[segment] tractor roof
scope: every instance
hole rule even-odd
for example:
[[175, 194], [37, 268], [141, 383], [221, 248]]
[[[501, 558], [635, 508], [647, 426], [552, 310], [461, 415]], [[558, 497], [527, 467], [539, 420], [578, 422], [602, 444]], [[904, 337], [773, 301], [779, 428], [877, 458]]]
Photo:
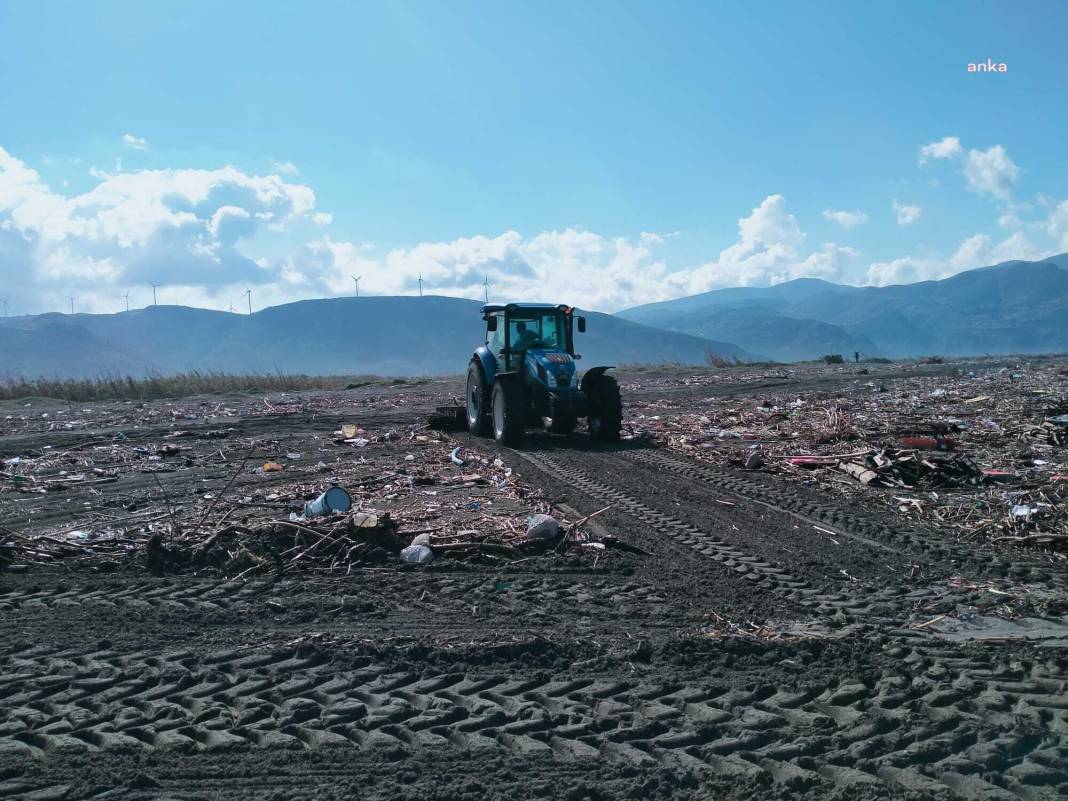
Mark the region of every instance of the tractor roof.
[[510, 303], [506, 304], [485, 304], [480, 308], [483, 315], [506, 310], [513, 311], [521, 311], [525, 310], [534, 311], [565, 310], [569, 307], [565, 304], [533, 303]]

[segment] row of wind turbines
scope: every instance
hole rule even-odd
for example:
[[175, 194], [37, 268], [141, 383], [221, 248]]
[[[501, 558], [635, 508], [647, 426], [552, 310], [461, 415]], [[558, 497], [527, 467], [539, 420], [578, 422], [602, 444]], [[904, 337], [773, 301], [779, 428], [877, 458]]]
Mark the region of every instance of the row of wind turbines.
[[[157, 290], [165, 285], [150, 284], [152, 292], [152, 306], [158, 305]], [[251, 288], [245, 290], [242, 297], [247, 298], [248, 314], [252, 315]], [[350, 275], [355, 285], [355, 296], [359, 298], [359, 283], [363, 276]], [[3, 308], [3, 316], [8, 317], [9, 302], [7, 298], [0, 298], [0, 304]], [[485, 302], [488, 303], [489, 293], [488, 274], [484, 279], [483, 285]], [[130, 293], [128, 289], [122, 296], [125, 302], [125, 311], [130, 312]], [[424, 280], [420, 272], [418, 279], [418, 288], [419, 296], [423, 297]], [[70, 314], [75, 314], [75, 297], [70, 295]], [[229, 310], [230, 314], [235, 312], [234, 305], [230, 303]]]

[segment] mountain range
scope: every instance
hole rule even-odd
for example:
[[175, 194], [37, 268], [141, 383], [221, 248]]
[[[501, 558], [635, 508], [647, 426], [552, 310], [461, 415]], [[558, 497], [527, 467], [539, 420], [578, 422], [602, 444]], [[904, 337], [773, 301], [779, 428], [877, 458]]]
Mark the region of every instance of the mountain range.
[[[893, 357], [1068, 352], [1068, 253], [1036, 262], [1014, 261], [968, 271], [946, 279], [882, 287], [854, 287], [806, 277], [769, 287], [730, 288], [632, 308], [613, 315], [585, 311], [589, 332], [575, 337], [584, 365], [677, 362], [702, 365], [710, 351], [729, 359], [795, 361], [833, 354]], [[113, 314], [48, 314], [0, 319], [0, 376], [95, 377], [104, 374], [163, 374], [191, 370], [243, 373], [277, 372], [319, 374], [435, 375], [461, 373], [484, 332], [478, 301], [445, 297], [368, 297], [298, 301], [247, 315], [177, 306], [156, 306]]]
[[[113, 314], [52, 314], [0, 319], [0, 376], [96, 377], [105, 374], [139, 375], [197, 370], [246, 374], [269, 372], [317, 374], [441, 375], [463, 373], [475, 347], [483, 341], [485, 330], [477, 301], [436, 296], [416, 297], [373, 296], [299, 301], [245, 315], [179, 306], [156, 306]], [[588, 320], [588, 332], [576, 335], [576, 350], [583, 356], [581, 366], [672, 361], [702, 364], [708, 351], [745, 360], [755, 356], [731, 344], [650, 327], [607, 314], [580, 311]]]
[[642, 305], [616, 313], [624, 319], [712, 339], [722, 339], [774, 359], [786, 361], [818, 358], [825, 354], [903, 357], [939, 354], [968, 355], [1059, 352], [1068, 350], [1068, 253], [1035, 262], [1013, 261], [963, 272], [946, 279], [880, 287], [853, 287], [805, 277], [766, 288], [747, 287], [723, 289], [658, 303]]

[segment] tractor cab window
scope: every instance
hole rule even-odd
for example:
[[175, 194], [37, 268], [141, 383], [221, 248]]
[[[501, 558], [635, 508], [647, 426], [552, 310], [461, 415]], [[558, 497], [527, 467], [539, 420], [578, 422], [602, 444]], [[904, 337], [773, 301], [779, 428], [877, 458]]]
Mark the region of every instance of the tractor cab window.
[[503, 313], [497, 313], [493, 315], [497, 320], [497, 325], [496, 330], [487, 333], [487, 346], [492, 354], [497, 354], [504, 349], [504, 338]]
[[511, 349], [516, 350], [537, 348], [535, 349], [561, 350], [566, 347], [565, 336], [565, 324], [562, 312], [554, 311], [546, 314], [514, 314], [510, 316], [509, 323]]

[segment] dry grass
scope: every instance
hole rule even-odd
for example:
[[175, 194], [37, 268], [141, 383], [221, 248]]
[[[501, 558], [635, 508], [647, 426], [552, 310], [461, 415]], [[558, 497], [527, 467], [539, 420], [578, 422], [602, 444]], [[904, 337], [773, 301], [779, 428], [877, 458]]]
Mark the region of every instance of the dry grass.
[[138, 378], [132, 376], [104, 375], [96, 378], [78, 379], [64, 379], [9, 377], [0, 379], [0, 400], [15, 400], [28, 397], [43, 397], [73, 401], [91, 401], [121, 399], [149, 400], [205, 394], [239, 392], [270, 392], [327, 389], [345, 389], [379, 383], [412, 383], [420, 379], [386, 379], [370, 376], [323, 376], [267, 374], [235, 375], [211, 372], [193, 371], [166, 376], [154, 375]]

